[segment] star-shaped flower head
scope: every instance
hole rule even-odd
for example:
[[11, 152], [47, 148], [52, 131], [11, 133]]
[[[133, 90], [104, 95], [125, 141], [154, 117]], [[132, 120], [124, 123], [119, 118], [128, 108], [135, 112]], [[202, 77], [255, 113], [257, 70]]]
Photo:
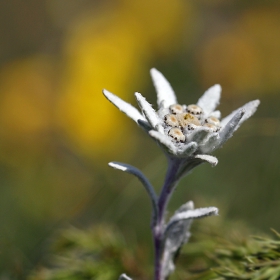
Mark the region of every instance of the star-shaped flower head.
[[245, 120], [254, 114], [260, 102], [259, 100], [255, 100], [248, 103], [236, 110], [226, 117], [221, 120], [221, 112], [215, 109], [219, 103], [221, 92], [221, 85], [215, 85], [208, 89], [198, 101], [197, 104], [190, 104], [186, 105], [178, 103], [176, 96], [171, 86], [164, 76], [157, 70], [153, 68], [151, 72], [152, 79], [157, 93], [157, 99], [158, 111], [155, 111], [152, 107], [140, 93], [136, 92], [135, 96], [138, 102], [141, 112], [130, 104], [124, 101], [107, 90], [103, 90], [105, 97], [123, 112], [141, 126], [154, 139], [158, 142], [169, 158], [192, 158], [198, 163], [203, 161], [207, 161], [213, 165], [217, 165], [217, 159], [209, 154], [220, 147], [226, 142]]

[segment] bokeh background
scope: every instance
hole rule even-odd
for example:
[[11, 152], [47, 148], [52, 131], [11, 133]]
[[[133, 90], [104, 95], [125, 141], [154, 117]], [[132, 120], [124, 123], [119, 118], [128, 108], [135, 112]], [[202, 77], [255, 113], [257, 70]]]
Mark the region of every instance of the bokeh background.
[[155, 94], [148, 70], [154, 66], [168, 78], [182, 103], [195, 103], [202, 93], [213, 84], [221, 83], [223, 90], [220, 108], [223, 116], [252, 99], [261, 99], [261, 105], [254, 117], [245, 123], [229, 142], [215, 154], [220, 159], [217, 167], [201, 166], [181, 182], [170, 205], [171, 211], [188, 200], [194, 200], [198, 207], [214, 205], [220, 208], [220, 215], [244, 221], [253, 227], [266, 231], [271, 227], [280, 230], [279, 144], [280, 60], [280, 1], [164, 0], [25, 0], [0, 1], [0, 279], [24, 279], [25, 275], [43, 260], [52, 235], [58, 230], [71, 224], [81, 228], [102, 222], [112, 223], [137, 240], [143, 240], [149, 245], [150, 205], [142, 186], [130, 176], [109, 168], [106, 162], [114, 160], [130, 163], [141, 169], [159, 190], [166, 166], [165, 159], [156, 145], [148, 136], [103, 97], [101, 90], [106, 88], [136, 106], [133, 93], [139, 90], [152, 104], [156, 104]]

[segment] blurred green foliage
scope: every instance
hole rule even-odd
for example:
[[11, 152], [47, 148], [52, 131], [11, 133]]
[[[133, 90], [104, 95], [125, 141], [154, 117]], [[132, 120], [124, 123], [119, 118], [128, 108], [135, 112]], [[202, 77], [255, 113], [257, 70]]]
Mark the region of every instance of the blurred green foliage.
[[[220, 217], [206, 219], [194, 224], [191, 241], [186, 245], [177, 260], [175, 273], [169, 279], [216, 280], [243, 279], [254, 280], [275, 280], [280, 278], [280, 234], [274, 231], [274, 237], [262, 236], [251, 236], [247, 233], [253, 231], [240, 222], [223, 221]], [[118, 230], [107, 225], [101, 225], [85, 230], [81, 230], [72, 227], [61, 231], [53, 242], [53, 249], [48, 258], [49, 266], [42, 266], [32, 272], [28, 279], [33, 280], [83, 279], [110, 280], [117, 279], [120, 274], [125, 273], [135, 279], [151, 279], [152, 271], [151, 253], [146, 246], [131, 240], [127, 243], [124, 236], [120, 234]]]
[[[280, 3], [274, 0], [265, 1], [145, 0], [141, 1], [121, 0], [43, 0], [11, 1], [0, 1], [0, 213], [0, 279], [24, 279], [27, 272], [44, 259], [50, 236], [66, 224], [70, 223], [79, 226], [98, 224], [103, 221], [116, 224], [123, 232], [127, 232], [149, 246], [151, 242], [149, 234], [150, 208], [145, 193], [133, 178], [107, 168], [107, 161], [116, 160], [131, 163], [141, 169], [159, 190], [166, 165], [159, 152], [144, 133], [103, 98], [101, 90], [106, 88], [134, 105], [133, 92], [140, 91], [155, 105], [155, 93], [147, 71], [152, 67], [156, 67], [166, 76], [174, 88], [181, 103], [194, 103], [208, 87], [219, 82], [224, 90], [220, 108], [224, 116], [251, 99], [261, 99], [261, 105], [258, 111], [216, 155], [219, 159], [219, 164], [214, 170], [206, 165], [200, 167], [180, 183], [171, 205], [171, 211], [191, 199], [200, 207], [209, 206], [213, 200], [223, 216], [226, 208], [228, 218], [243, 219], [247, 223], [261, 229], [272, 227], [279, 231], [280, 223], [277, 214], [279, 210], [279, 147], [280, 37]], [[202, 197], [204, 202], [195, 202]]]
[[52, 268], [41, 267], [37, 272], [34, 271], [28, 279], [30, 280], [51, 279], [98, 279], [103, 280], [118, 279], [119, 275], [124, 271], [129, 271], [141, 279], [149, 279], [148, 275], [151, 273], [147, 268], [150, 262], [147, 258], [147, 254], [145, 247], [133, 244], [127, 244], [124, 238], [117, 229], [107, 225], [100, 225], [86, 230], [80, 230], [76, 228], [71, 228], [61, 231], [54, 241], [52, 254], [49, 261]]
[[[280, 236], [275, 230], [269, 234], [265, 235], [245, 225], [244, 223], [235, 221], [224, 221], [219, 218], [215, 221], [202, 221], [193, 228], [193, 240], [183, 248], [182, 257], [179, 259], [177, 275], [178, 279], [207, 280], [227, 280], [232, 279], [268, 280], [279, 279], [280, 275], [279, 264], [280, 258]], [[252, 235], [253, 231], [256, 235]]]

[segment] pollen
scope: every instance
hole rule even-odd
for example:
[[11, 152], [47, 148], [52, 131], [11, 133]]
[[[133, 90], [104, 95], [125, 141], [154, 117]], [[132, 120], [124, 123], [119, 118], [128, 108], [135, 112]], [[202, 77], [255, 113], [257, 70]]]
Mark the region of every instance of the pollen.
[[213, 132], [216, 132], [220, 130], [220, 127], [215, 125], [215, 124], [210, 123], [206, 123], [202, 126], [210, 128]]
[[164, 120], [166, 124], [172, 127], [177, 127], [179, 126], [179, 122], [176, 116], [177, 115], [171, 114], [167, 114], [166, 116], [165, 114]]
[[179, 104], [174, 104], [175, 105], [171, 105], [169, 108], [171, 113], [174, 114], [179, 114], [184, 112], [184, 110], [183, 106], [182, 106]]
[[184, 114], [179, 114], [178, 117], [179, 123], [183, 128], [189, 125], [190, 124], [197, 125], [195, 126], [200, 126], [201, 124], [197, 117], [189, 113], [182, 113]]
[[168, 133], [168, 135], [172, 137], [172, 138], [178, 142], [185, 142], [185, 138], [186, 140], [185, 136], [179, 128], [171, 128]]
[[195, 115], [199, 117], [202, 115], [202, 107], [201, 109], [198, 105], [192, 104], [190, 105], [188, 105], [187, 108], [188, 113]]
[[216, 117], [211, 116], [206, 119], [205, 120], [206, 123], [212, 124], [216, 126], [219, 126], [220, 124], [219, 118], [218, 120]]

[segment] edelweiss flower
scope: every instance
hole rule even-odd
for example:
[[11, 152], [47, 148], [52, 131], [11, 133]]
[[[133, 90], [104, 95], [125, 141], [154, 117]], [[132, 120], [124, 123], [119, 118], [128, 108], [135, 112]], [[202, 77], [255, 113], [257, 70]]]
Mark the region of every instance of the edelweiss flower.
[[169, 158], [188, 159], [189, 164], [191, 159], [195, 162], [195, 166], [204, 161], [210, 162], [213, 166], [217, 164], [217, 159], [209, 154], [223, 145], [239, 127], [244, 121], [254, 114], [260, 102], [259, 100], [251, 101], [221, 120], [221, 115], [220, 111], [215, 110], [219, 103], [221, 92], [221, 85], [215, 85], [208, 89], [198, 101], [197, 104], [184, 105], [178, 103], [176, 96], [170, 84], [160, 72], [153, 68], [151, 72], [152, 79], [157, 92], [157, 101], [158, 109], [157, 113], [140, 93], [136, 92], [135, 95], [142, 113], [135, 108], [107, 90], [103, 90], [105, 97], [123, 112], [141, 126], [152, 138], [156, 140], [163, 149]]

